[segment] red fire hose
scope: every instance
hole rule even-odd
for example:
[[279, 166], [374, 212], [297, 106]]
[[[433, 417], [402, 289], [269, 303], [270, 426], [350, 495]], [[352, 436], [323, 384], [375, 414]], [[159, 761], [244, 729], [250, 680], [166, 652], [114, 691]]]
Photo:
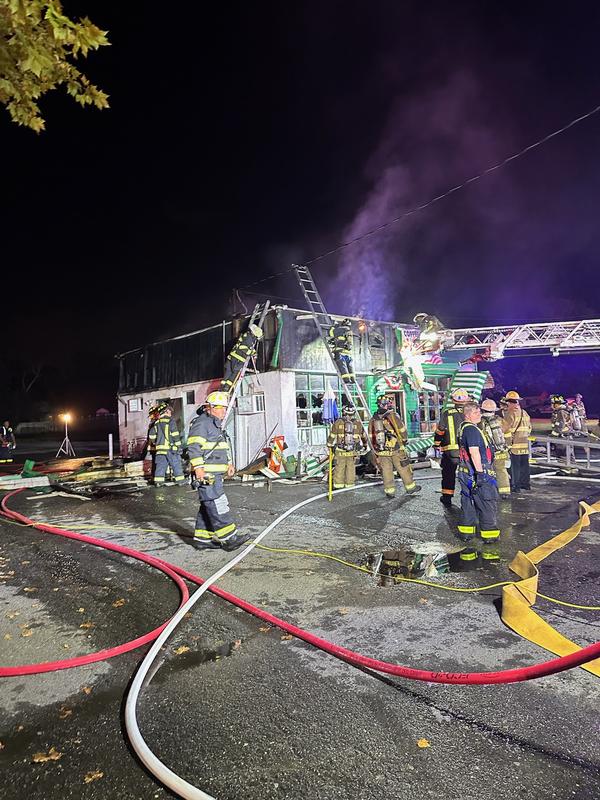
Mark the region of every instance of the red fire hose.
[[[588, 646], [572, 654], [527, 667], [495, 672], [449, 672], [422, 670], [393, 664], [368, 657], [327, 641], [274, 616], [219, 588], [212, 586], [210, 592], [260, 619], [285, 631], [328, 653], [353, 665], [404, 678], [436, 683], [475, 685], [510, 683], [540, 678], [579, 666], [600, 657], [600, 641]], [[134, 550], [99, 539], [35, 522], [23, 515], [7, 508], [6, 500], [23, 490], [15, 490], [5, 496], [1, 504], [2, 511], [8, 518], [50, 533], [63, 536], [124, 554], [155, 566], [176, 581], [182, 594], [182, 604], [187, 600], [188, 594], [182, 577], [199, 585], [203, 584], [203, 579], [177, 566]], [[42, 664], [0, 668], [0, 677], [28, 674], [58, 670], [106, 659], [147, 643], [156, 638], [167, 623], [144, 636], [120, 646], [79, 658]]]

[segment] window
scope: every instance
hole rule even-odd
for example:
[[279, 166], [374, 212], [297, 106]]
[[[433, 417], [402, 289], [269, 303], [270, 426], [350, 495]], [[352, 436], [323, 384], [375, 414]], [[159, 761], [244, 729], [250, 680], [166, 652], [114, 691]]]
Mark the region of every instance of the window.
[[255, 412], [265, 412], [265, 397], [264, 392], [252, 394], [252, 410]]
[[186, 391], [185, 396], [185, 400], [187, 405], [191, 405], [195, 404], [195, 391], [191, 390], [192, 391]]
[[143, 410], [143, 403], [141, 398], [130, 398], [128, 401], [128, 412], [138, 412]]
[[[308, 374], [296, 373], [296, 414], [298, 437], [300, 447], [322, 447], [326, 444], [327, 432], [327, 426], [323, 419], [323, 398], [326, 390], [331, 387], [336, 397], [336, 401], [339, 413], [348, 402], [340, 381], [337, 375], [326, 375], [319, 373], [312, 373]], [[364, 388], [364, 380], [359, 378], [360, 385]], [[350, 391], [354, 394], [351, 386]]]

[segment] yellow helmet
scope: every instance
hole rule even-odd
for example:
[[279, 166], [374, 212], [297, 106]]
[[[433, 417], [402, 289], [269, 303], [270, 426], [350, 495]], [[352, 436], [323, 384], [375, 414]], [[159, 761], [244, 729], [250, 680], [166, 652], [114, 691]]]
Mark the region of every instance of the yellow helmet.
[[470, 397], [467, 391], [463, 388], [455, 388], [451, 393], [451, 397], [452, 401], [456, 404], [462, 404], [466, 403], [470, 401]]
[[221, 391], [214, 391], [209, 394], [206, 398], [206, 404], [213, 406], [220, 406], [227, 407], [229, 402], [229, 396], [227, 392]]
[[519, 393], [517, 391], [511, 390], [506, 393], [506, 400], [511, 401], [509, 400], [517, 401], [521, 400]]

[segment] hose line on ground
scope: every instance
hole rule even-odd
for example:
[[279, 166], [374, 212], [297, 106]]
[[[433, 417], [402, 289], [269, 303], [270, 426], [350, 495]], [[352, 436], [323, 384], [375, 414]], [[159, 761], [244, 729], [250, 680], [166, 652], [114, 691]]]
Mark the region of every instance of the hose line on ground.
[[[592, 661], [600, 657], [600, 641], [561, 657], [527, 667], [496, 672], [468, 673], [438, 672], [407, 667], [373, 659], [327, 641], [280, 619], [214, 586], [215, 582], [241, 561], [277, 525], [300, 508], [326, 497], [327, 493], [318, 494], [293, 506], [277, 518], [249, 545], [206, 580], [162, 560], [101, 540], [39, 523], [7, 508], [6, 501], [21, 490], [17, 490], [8, 494], [2, 501], [2, 510], [9, 518], [29, 524], [43, 531], [64, 536], [118, 551], [147, 562], [151, 558], [179, 575], [200, 585], [199, 589], [182, 605], [168, 624], [164, 626], [142, 662], [135, 676], [126, 702], [125, 721], [132, 746], [145, 766], [165, 785], [187, 800], [214, 800], [211, 796], [184, 780], [161, 762], [145, 743], [138, 726], [136, 714], [137, 701], [146, 678], [164, 643], [188, 612], [208, 589], [220, 597], [265, 621], [350, 664], [401, 677], [429, 682], [468, 685], [481, 685], [517, 682], [554, 674]], [[338, 490], [339, 493], [369, 487], [367, 485]]]

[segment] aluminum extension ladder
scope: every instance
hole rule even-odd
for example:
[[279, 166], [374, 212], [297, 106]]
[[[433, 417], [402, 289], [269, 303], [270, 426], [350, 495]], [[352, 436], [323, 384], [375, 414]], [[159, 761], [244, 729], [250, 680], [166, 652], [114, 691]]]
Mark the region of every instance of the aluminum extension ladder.
[[341, 383], [344, 392], [349, 402], [358, 412], [358, 417], [369, 442], [368, 423], [371, 417], [370, 410], [364, 395], [358, 384], [348, 384], [343, 381], [341, 372], [336, 362], [332, 348], [329, 342], [329, 330], [334, 323], [325, 307], [308, 267], [294, 264], [293, 267], [299, 284], [326, 349]]
[[[235, 382], [232, 388], [224, 419], [223, 418], [222, 427], [224, 429], [238, 396], [240, 388], [251, 358], [249, 353], [243, 362], [242, 367], [236, 378]], [[247, 326], [249, 328], [251, 324], [255, 324], [262, 329], [266, 315], [270, 307], [270, 300], [267, 300], [264, 304], [258, 303], [254, 307]]]

